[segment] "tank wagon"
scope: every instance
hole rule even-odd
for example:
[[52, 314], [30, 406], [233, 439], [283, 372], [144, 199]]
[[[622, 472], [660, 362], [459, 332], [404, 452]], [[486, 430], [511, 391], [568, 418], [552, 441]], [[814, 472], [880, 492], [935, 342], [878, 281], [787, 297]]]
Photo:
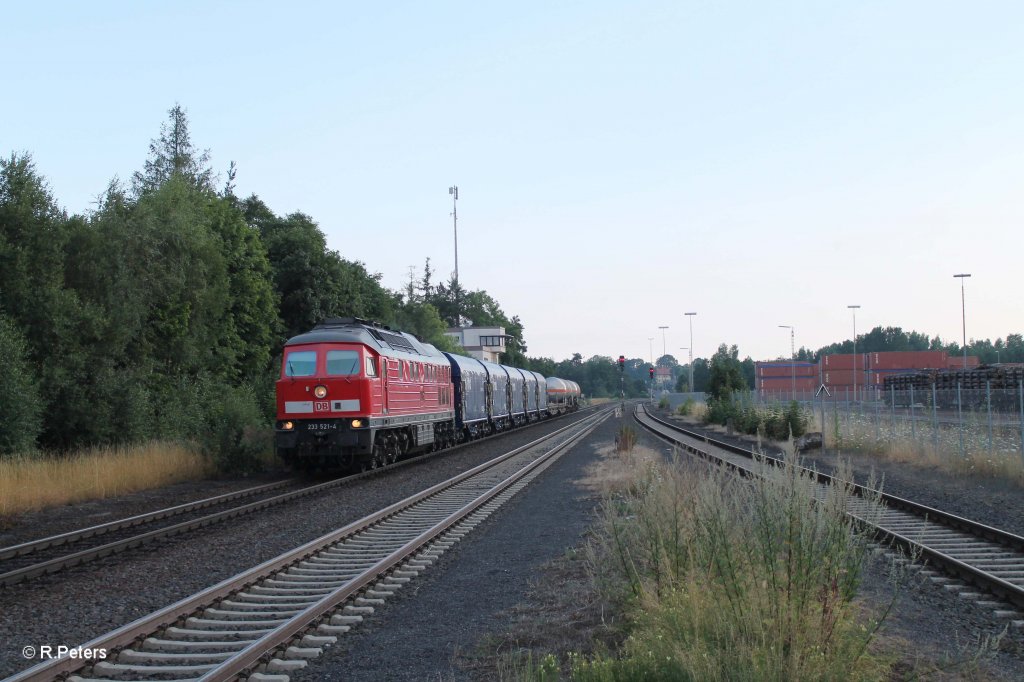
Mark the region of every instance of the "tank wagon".
[[579, 385], [575, 382], [554, 377], [548, 377], [546, 381], [548, 398], [548, 411], [552, 414], [561, 414], [578, 408], [581, 392]]
[[439, 351], [410, 334], [357, 318], [330, 318], [285, 343], [276, 392], [275, 442], [278, 456], [296, 469], [368, 469], [383, 466], [409, 455], [447, 447], [579, 408], [579, 384], [526, 370]]

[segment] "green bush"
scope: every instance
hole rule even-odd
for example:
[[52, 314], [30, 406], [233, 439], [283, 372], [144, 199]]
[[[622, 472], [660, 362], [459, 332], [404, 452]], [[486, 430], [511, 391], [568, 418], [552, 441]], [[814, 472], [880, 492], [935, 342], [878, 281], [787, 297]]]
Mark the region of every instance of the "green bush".
[[34, 449], [41, 428], [43, 407], [35, 373], [27, 357], [27, 346], [23, 334], [6, 316], [0, 315], [0, 356], [4, 361], [4, 370], [0, 374], [0, 454], [21, 453]]
[[661, 409], [667, 409], [671, 406], [669, 400], [667, 397], [663, 397], [659, 400], [658, 407]]
[[773, 440], [787, 440], [791, 435], [795, 438], [806, 433], [809, 421], [797, 402], [793, 401], [784, 410], [776, 407], [758, 408], [751, 405], [739, 405], [728, 399], [709, 401], [703, 422], [732, 426], [738, 432], [754, 436], [760, 429], [763, 435]]
[[686, 416], [690, 415], [693, 411], [695, 405], [695, 401], [691, 398], [687, 398], [685, 402], [678, 407], [676, 411], [678, 415], [682, 416]]
[[271, 432], [262, 418], [258, 400], [251, 388], [247, 387], [234, 388], [226, 386], [217, 392], [217, 398], [209, 402], [206, 409], [206, 427], [200, 438], [204, 453], [211, 458], [219, 470], [226, 473], [241, 473], [261, 470], [271, 446]]

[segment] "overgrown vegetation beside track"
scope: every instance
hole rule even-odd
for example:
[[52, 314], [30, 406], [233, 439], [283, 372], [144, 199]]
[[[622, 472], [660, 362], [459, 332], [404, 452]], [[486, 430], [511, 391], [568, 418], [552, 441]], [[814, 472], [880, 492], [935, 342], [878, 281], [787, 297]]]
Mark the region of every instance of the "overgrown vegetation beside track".
[[816, 501], [814, 480], [795, 468], [765, 470], [763, 480], [739, 479], [718, 470], [679, 463], [663, 465], [649, 458], [637, 460], [620, 447], [616, 459], [633, 474], [628, 482], [621, 481], [605, 495], [599, 526], [589, 550], [595, 591], [627, 616], [627, 633], [619, 650], [602, 654], [534, 657], [520, 655], [503, 666], [507, 679], [553, 680], [567, 674], [576, 680], [608, 682], [622, 680], [874, 680], [889, 676], [888, 664], [868, 649], [883, 614], [864, 614], [854, 599], [869, 552], [869, 535], [856, 526], [845, 513], [851, 494], [847, 488], [831, 488], [823, 501]]
[[774, 440], [781, 441], [802, 436], [806, 433], [811, 419], [801, 408], [799, 404], [794, 401], [785, 406], [758, 406], [733, 399], [719, 399], [708, 402], [706, 410], [703, 415], [702, 420], [705, 424], [712, 423], [731, 427], [737, 431], [749, 435], [759, 435]]

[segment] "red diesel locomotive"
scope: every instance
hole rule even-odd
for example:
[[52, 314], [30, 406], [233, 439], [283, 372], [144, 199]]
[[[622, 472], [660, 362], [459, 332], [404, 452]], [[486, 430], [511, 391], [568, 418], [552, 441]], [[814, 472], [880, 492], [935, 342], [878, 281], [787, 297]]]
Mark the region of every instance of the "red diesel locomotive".
[[276, 437], [278, 454], [289, 464], [305, 470], [320, 468], [376, 468], [392, 462], [409, 452], [447, 446], [455, 442], [453, 396], [450, 365], [440, 351], [408, 334], [355, 318], [329, 318], [311, 331], [293, 338], [285, 345], [280, 378], [276, 383], [277, 407]]

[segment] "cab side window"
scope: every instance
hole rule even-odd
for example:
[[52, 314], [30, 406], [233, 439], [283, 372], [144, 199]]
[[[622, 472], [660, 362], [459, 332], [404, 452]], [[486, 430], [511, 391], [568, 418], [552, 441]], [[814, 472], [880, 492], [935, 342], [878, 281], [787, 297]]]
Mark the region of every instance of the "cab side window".
[[365, 357], [365, 373], [367, 377], [378, 377], [376, 358], [369, 356]]

